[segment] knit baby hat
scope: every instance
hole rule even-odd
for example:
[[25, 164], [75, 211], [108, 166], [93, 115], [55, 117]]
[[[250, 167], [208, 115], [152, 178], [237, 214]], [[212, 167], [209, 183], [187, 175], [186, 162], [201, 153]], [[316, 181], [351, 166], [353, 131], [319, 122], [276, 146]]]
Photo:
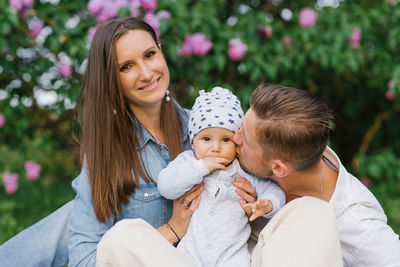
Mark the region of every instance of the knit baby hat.
[[227, 129], [233, 132], [235, 132], [242, 127], [243, 113], [239, 100], [230, 90], [219, 87], [214, 87], [209, 93], [202, 90], [199, 92], [199, 96], [197, 97], [190, 113], [189, 121], [188, 125], [190, 140], [192, 142], [194, 137], [203, 129], [211, 127], [218, 127]]

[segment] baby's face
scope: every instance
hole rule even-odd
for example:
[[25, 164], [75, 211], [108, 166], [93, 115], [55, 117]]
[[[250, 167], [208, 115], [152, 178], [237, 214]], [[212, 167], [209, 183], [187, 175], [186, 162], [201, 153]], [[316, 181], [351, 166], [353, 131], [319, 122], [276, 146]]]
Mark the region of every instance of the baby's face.
[[194, 149], [196, 157], [200, 159], [207, 157], [219, 157], [227, 159], [230, 163], [235, 157], [236, 153], [235, 151], [236, 145], [232, 140], [234, 133], [231, 131], [223, 128], [215, 127], [212, 127], [201, 130], [194, 138], [192, 144], [192, 148]]

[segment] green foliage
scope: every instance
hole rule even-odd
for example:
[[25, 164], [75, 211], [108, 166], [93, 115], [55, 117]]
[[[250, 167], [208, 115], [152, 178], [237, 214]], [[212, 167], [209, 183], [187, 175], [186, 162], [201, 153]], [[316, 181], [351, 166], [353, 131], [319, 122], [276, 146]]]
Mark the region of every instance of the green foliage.
[[373, 155], [360, 154], [357, 158], [361, 167], [359, 173], [360, 177], [366, 178], [371, 181], [371, 185], [370, 189], [385, 208], [386, 213], [388, 217], [389, 224], [396, 226], [395, 230], [398, 232], [400, 224], [400, 207], [399, 194], [400, 172], [400, 162], [398, 158], [390, 148], [382, 150], [379, 154]]
[[[326, 100], [334, 111], [336, 118], [335, 130], [332, 134], [331, 144], [349, 170], [357, 176], [372, 180], [370, 188], [376, 195], [388, 215], [390, 224], [400, 233], [400, 160], [400, 102], [400, 55], [397, 50], [400, 44], [400, 2], [395, 0], [393, 6], [387, 1], [378, 0], [362, 1], [342, 1], [339, 7], [318, 7], [315, 1], [283, 1], [277, 5], [264, 1], [159, 0], [156, 12], [167, 9], [171, 14], [171, 19], [161, 19], [159, 29], [162, 48], [168, 62], [171, 75], [171, 85], [181, 104], [190, 109], [198, 90], [219, 85], [232, 89], [241, 98], [244, 109], [248, 108], [250, 94], [261, 80], [309, 90]], [[96, 26], [96, 18], [89, 13], [86, 1], [59, 1], [58, 5], [36, 1], [25, 18], [5, 0], [0, 0], [0, 113], [7, 119], [0, 131], [0, 173], [15, 172], [19, 174], [19, 188], [14, 195], [6, 195], [0, 184], [0, 242], [47, 214], [74, 196], [69, 184], [79, 171], [77, 144], [73, 141], [71, 121], [73, 116], [72, 108], [79, 94], [90, 39], [87, 35], [90, 28]], [[213, 44], [212, 49], [204, 56], [191, 55], [183, 58], [180, 54], [186, 34], [203, 33]], [[238, 38], [249, 48], [242, 60], [234, 61], [228, 56], [229, 40]], [[319, 17], [313, 27], [303, 28], [299, 25], [300, 10], [305, 7], [313, 8]], [[24, 163], [31, 159], [43, 166], [39, 180], [31, 182], [26, 179]], [[41, 19], [46, 29], [34, 39], [30, 28], [33, 21]], [[57, 64], [66, 62], [72, 66], [72, 76], [67, 78], [60, 75]], [[360, 48], [350, 46], [349, 41], [355, 28], [361, 29]], [[256, 28], [260, 25], [272, 27], [272, 37], [264, 38]], [[291, 10], [293, 17], [287, 21], [281, 17], [283, 8]], [[42, 103], [43, 95], [56, 97], [50, 104]], [[129, 9], [123, 6], [118, 13], [120, 17], [129, 15]], [[391, 99], [384, 97], [388, 90], [398, 95]], [[282, 41], [284, 37], [291, 37], [291, 45], [285, 45]]]

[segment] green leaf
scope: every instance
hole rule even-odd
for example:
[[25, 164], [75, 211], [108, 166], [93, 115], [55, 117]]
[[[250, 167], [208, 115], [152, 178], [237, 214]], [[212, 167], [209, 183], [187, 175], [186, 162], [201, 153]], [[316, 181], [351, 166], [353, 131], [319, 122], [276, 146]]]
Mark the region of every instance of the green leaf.
[[0, 23], [0, 34], [5, 35], [7, 35], [9, 32], [11, 28], [12, 27], [8, 24], [9, 23], [4, 22]]
[[124, 7], [119, 8], [118, 13], [118, 15], [117, 15], [119, 18], [126, 17], [130, 16], [131, 12], [130, 8], [126, 6]]

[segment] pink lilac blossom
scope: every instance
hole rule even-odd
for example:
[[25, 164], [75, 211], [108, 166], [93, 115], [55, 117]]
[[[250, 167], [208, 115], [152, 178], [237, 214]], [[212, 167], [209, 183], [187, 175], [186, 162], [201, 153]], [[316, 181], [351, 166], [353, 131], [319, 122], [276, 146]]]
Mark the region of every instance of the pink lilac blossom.
[[392, 89], [394, 85], [394, 80], [389, 80], [387, 84], [387, 87], [390, 89]]
[[6, 120], [5, 119], [4, 115], [0, 114], [0, 127], [1, 129], [4, 125]]
[[29, 9], [23, 8], [21, 12], [21, 18], [22, 20], [26, 20], [28, 16], [29, 12], [28, 14]]
[[96, 26], [89, 28], [88, 33], [89, 40], [92, 40], [94, 36], [97, 29], [97, 26]]
[[368, 189], [371, 185], [371, 181], [370, 179], [366, 177], [362, 177], [360, 180], [362, 184], [364, 184]]
[[18, 174], [16, 173], [6, 173], [8, 172], [2, 174], [4, 175], [2, 176], [5, 189], [8, 194], [14, 194], [16, 191], [18, 187]]
[[17, 9], [17, 10], [21, 11], [23, 8], [23, 1], [21, 0], [10, 0], [9, 3], [9, 4]]
[[159, 29], [159, 21], [157, 17], [153, 14], [151, 13], [147, 13], [144, 18], [144, 21], [150, 25], [156, 33], [158, 37]]
[[33, 22], [31, 28], [31, 33], [34, 39], [36, 39], [38, 35], [39, 35], [42, 30], [44, 25], [42, 20], [37, 20]]
[[103, 3], [103, 7], [100, 13], [100, 14], [97, 15], [97, 20], [100, 22], [104, 22], [117, 17], [119, 6], [113, 2], [109, 1]]
[[212, 46], [212, 42], [202, 33], [197, 33], [195, 34], [189, 34], [185, 36], [185, 40], [183, 46], [181, 55], [185, 57], [190, 56], [188, 55], [194, 54], [198, 56], [203, 56], [206, 54], [211, 50]]
[[41, 166], [36, 163], [32, 161], [27, 161], [25, 164], [25, 171], [26, 169], [28, 179], [32, 181], [37, 180], [40, 174], [41, 168]]
[[[118, 0], [114, 1], [106, 0], [107, 1], [99, 0], [90, 0], [88, 4], [88, 9], [91, 14], [96, 17], [99, 22], [104, 22], [117, 17], [118, 12], [119, 8], [126, 6], [131, 8], [131, 6], [133, 2], [138, 4], [139, 5], [138, 0], [136, 1], [133, 0], [129, 2], [128, 0]], [[132, 9], [131, 9], [131, 13], [132, 13]]]
[[258, 28], [259, 33], [265, 38], [268, 38], [272, 36], [272, 28], [269, 26], [258, 25], [257, 30]]
[[302, 28], [312, 27], [315, 23], [317, 19], [317, 14], [315, 11], [310, 8], [303, 8], [300, 13], [299, 23]]
[[354, 28], [351, 36], [348, 40], [349, 43], [353, 48], [358, 49], [360, 48], [360, 42], [362, 34], [361, 33], [361, 29], [357, 27], [355, 28]]
[[72, 73], [72, 69], [71, 65], [60, 63], [58, 66], [58, 68], [59, 72], [62, 77], [67, 78], [71, 77]]
[[286, 36], [283, 37], [282, 41], [285, 46], [290, 46], [292, 43], [292, 41], [290, 37], [286, 35]]
[[2, 52], [2, 53], [7, 54], [9, 51], [9, 46], [7, 46], [9, 45], [5, 46]]
[[140, 14], [140, 10], [139, 10], [141, 5], [140, 2], [140, 0], [131, 0], [129, 4], [130, 9], [131, 13], [131, 16], [134, 17], [138, 16]]
[[192, 54], [193, 52], [192, 46], [191, 35], [186, 35], [185, 38], [184, 43], [182, 49], [183, 50], [179, 53], [184, 57], [186, 57]]
[[95, 16], [99, 15], [102, 11], [104, 6], [104, 1], [100, 0], [90, 0], [88, 4], [88, 9], [90, 13], [94, 16]]
[[18, 11], [20, 11], [21, 17], [24, 21], [27, 18], [29, 9], [30, 9], [33, 4], [34, 0], [9, 0], [10, 5], [14, 6]]
[[395, 6], [396, 3], [395, 0], [387, 0], [387, 3], [393, 6]]
[[235, 61], [237, 61], [243, 58], [247, 51], [247, 45], [243, 44], [240, 39], [231, 39], [229, 42], [229, 49], [228, 53], [230, 58]]
[[146, 12], [150, 13], [154, 13], [154, 12], [157, 7], [157, 0], [140, 0], [140, 4], [142, 5]]
[[168, 11], [164, 10], [160, 10], [157, 14], [156, 17], [159, 19], [167, 19], [171, 18], [171, 13]]
[[29, 8], [33, 5], [34, 1], [35, 0], [22, 0], [22, 1], [24, 5], [24, 7]]
[[9, 0], [9, 4], [13, 6], [18, 10], [21, 11], [24, 9], [29, 9], [33, 4], [34, 0]]
[[391, 101], [395, 99], [396, 99], [397, 95], [395, 92], [390, 89], [386, 91], [385, 95], [386, 99]]

